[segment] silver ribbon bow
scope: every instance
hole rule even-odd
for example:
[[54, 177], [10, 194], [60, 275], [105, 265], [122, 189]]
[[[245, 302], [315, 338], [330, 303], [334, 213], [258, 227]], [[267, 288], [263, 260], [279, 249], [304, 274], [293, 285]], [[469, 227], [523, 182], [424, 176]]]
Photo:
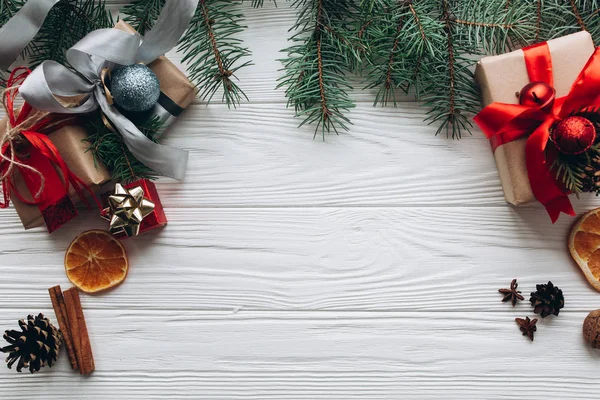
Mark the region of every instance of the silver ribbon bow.
[[[149, 63], [173, 48], [185, 31], [195, 12], [199, 0], [167, 0], [165, 5], [154, 27], [144, 38], [114, 29], [102, 29], [91, 32], [66, 52], [66, 60], [77, 71], [74, 72], [64, 66], [53, 61], [45, 61], [33, 71], [19, 89], [24, 100], [36, 109], [49, 112], [67, 114], [81, 114], [90, 112], [100, 108], [123, 138], [128, 148], [137, 159], [159, 174], [177, 179], [183, 179], [188, 159], [188, 152], [155, 143], [149, 139], [128, 119], [113, 106], [108, 103], [100, 76], [103, 69], [112, 69], [140, 62]], [[87, 99], [77, 107], [66, 107], [58, 99], [87, 95]], [[53, 3], [47, 0], [29, 0], [25, 7], [32, 3]], [[0, 42], [0, 59], [4, 61], [5, 51]], [[40, 26], [45, 16], [38, 15], [37, 20]], [[16, 16], [6, 24], [11, 24]], [[2, 35], [3, 27], [0, 31], [0, 38]]]

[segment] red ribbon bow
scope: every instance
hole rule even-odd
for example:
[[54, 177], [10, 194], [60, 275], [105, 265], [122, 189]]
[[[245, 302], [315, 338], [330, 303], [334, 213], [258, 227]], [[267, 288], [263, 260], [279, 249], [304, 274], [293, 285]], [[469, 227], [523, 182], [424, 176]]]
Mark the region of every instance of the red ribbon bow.
[[[537, 200], [544, 205], [553, 223], [557, 220], [561, 212], [574, 216], [575, 214], [566, 191], [559, 187], [554, 176], [551, 172], [546, 150], [550, 136], [550, 129], [557, 123], [577, 111], [585, 111], [600, 106], [600, 48], [597, 48], [573, 84], [568, 95], [557, 99], [553, 98], [544, 104], [533, 107], [522, 105], [494, 103], [486, 107], [475, 117], [475, 121], [490, 141], [494, 150], [501, 145], [529, 135], [526, 145], [526, 164], [533, 193]], [[523, 49], [530, 82], [543, 82], [553, 87], [552, 60], [548, 45], [544, 42]]]
[[[10, 138], [5, 142], [0, 150], [3, 156], [0, 160], [0, 175], [5, 178], [1, 181], [4, 201], [0, 200], [0, 208], [8, 208], [11, 195], [15, 195], [22, 201], [27, 204], [37, 205], [45, 218], [50, 232], [57, 228], [69, 219], [75, 216], [76, 212], [53, 225], [47, 218], [44, 211], [58, 204], [62, 201], [68, 201], [68, 195], [70, 184], [74, 187], [79, 197], [89, 206], [84, 193], [84, 189], [90, 193], [100, 208], [100, 203], [88, 186], [69, 169], [64, 160], [51, 140], [44, 134], [39, 131], [50, 126], [55, 129], [67, 125], [66, 121], [62, 121], [51, 115], [40, 119], [18, 133], [27, 140], [26, 155], [19, 154], [14, 142], [10, 144]], [[33, 109], [29, 104], [24, 103], [17, 115], [14, 110], [14, 101], [18, 92], [18, 85], [22, 83], [30, 72], [27, 68], [16, 68], [11, 74], [7, 84], [8, 89], [4, 92], [4, 99], [8, 120], [9, 127], [17, 127], [31, 117]], [[12, 174], [8, 172], [12, 164], [13, 169], [17, 167], [34, 200], [29, 200], [19, 193], [12, 180]], [[0, 137], [6, 132], [0, 131]]]

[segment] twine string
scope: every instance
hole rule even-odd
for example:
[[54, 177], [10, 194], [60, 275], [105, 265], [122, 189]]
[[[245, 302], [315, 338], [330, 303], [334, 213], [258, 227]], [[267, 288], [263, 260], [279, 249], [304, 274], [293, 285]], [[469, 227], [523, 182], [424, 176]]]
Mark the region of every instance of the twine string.
[[[0, 165], [8, 162], [8, 166], [0, 176], [0, 181], [10, 180], [15, 167], [26, 169], [39, 176], [40, 180], [40, 184], [37, 192], [34, 196], [35, 199], [39, 198], [44, 190], [45, 180], [44, 175], [37, 169], [18, 160], [16, 154], [15, 143], [22, 139], [21, 133], [30, 129], [49, 115], [50, 113], [33, 109], [29, 115], [21, 122], [14, 126], [12, 126], [10, 118], [6, 118], [6, 126], [4, 130], [0, 132]], [[3, 108], [7, 116], [15, 112], [11, 109], [12, 101], [7, 100], [13, 98], [18, 91], [20, 85], [15, 85], [6, 88], [2, 93], [1, 100]], [[1, 151], [6, 145], [9, 149], [9, 152]]]

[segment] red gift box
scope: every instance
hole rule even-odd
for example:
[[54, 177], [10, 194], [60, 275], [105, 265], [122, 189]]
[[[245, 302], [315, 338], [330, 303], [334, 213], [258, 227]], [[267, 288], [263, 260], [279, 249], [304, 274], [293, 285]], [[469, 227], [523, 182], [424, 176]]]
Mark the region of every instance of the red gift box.
[[[165, 226], [168, 222], [155, 185], [153, 182], [146, 179], [142, 179], [122, 186], [126, 189], [131, 189], [140, 186], [144, 193], [144, 198], [153, 202], [155, 206], [153, 211], [144, 218], [140, 225], [139, 235], [148, 231]], [[128, 237], [124, 231], [113, 235], [119, 239], [124, 239]], [[104, 204], [108, 204], [108, 195], [106, 195], [104, 199]]]

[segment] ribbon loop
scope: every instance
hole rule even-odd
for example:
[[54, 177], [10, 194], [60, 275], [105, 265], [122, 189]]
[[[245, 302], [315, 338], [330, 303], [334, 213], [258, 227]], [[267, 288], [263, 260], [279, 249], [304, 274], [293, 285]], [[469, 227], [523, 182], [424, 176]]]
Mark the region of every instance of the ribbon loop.
[[139, 48], [136, 55], [137, 60], [146, 64], [155, 60], [155, 59], [171, 50], [177, 43], [187, 28], [193, 17], [197, 8], [198, 0], [192, 1], [188, 0], [167, 1], [162, 10], [160, 15], [152, 29], [146, 34], [143, 42]]
[[[53, 61], [46, 61], [33, 71], [21, 86], [20, 91], [22, 96], [28, 104], [37, 109], [53, 113], [70, 114], [81, 114], [94, 111], [98, 106], [96, 99], [89, 94], [94, 91], [95, 84], [84, 79], [64, 66]], [[73, 99], [82, 95], [89, 96], [80, 105], [73, 107], [69, 107], [59, 100], [59, 98]]]

